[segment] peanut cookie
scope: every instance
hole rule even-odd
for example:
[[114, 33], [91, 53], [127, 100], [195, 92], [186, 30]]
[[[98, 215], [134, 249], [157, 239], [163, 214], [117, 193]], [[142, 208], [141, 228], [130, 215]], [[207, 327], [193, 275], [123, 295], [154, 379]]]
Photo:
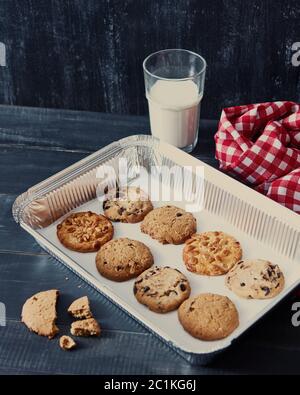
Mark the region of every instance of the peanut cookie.
[[116, 188], [109, 191], [103, 203], [103, 208], [105, 216], [111, 220], [116, 222], [135, 223], [142, 221], [145, 216], [154, 208], [146, 193], [138, 187], [124, 187], [122, 188]]
[[125, 281], [135, 277], [142, 273], [145, 270], [152, 266], [153, 262], [153, 257], [149, 248], [141, 242], [125, 238], [120, 238], [109, 242], [104, 245], [97, 254], [96, 259], [96, 265], [99, 272], [105, 277], [111, 280], [118, 281]]
[[93, 318], [89, 318], [84, 320], [76, 321], [71, 324], [71, 334], [75, 336], [80, 336], [84, 337], [91, 336], [99, 336], [101, 332], [101, 330], [100, 326], [97, 321]]
[[58, 290], [50, 290], [46, 291], [40, 292], [34, 295], [26, 301], [22, 309], [22, 322], [32, 331], [42, 336], [46, 336], [51, 339], [57, 334], [59, 330], [55, 324], [57, 316], [56, 309], [56, 305], [59, 293]]
[[68, 309], [68, 313], [72, 315], [75, 318], [79, 319], [83, 319], [92, 318], [93, 317], [92, 313], [90, 309], [89, 301], [87, 296], [84, 296], [72, 302]]
[[231, 236], [222, 232], [214, 231], [216, 232], [206, 232], [193, 235], [190, 239], [186, 241], [183, 253], [183, 260], [188, 270], [200, 274], [212, 276], [225, 274], [242, 258], [242, 250], [239, 242]]
[[63, 245], [69, 249], [80, 252], [93, 252], [99, 250], [100, 247], [108, 241], [112, 239], [114, 231], [112, 224], [105, 216], [87, 211], [89, 212], [79, 212], [72, 214], [65, 219], [57, 227], [57, 234], [58, 238]]
[[165, 313], [177, 309], [183, 301], [189, 297], [191, 289], [187, 279], [179, 270], [168, 267], [153, 267], [143, 272], [136, 280], [134, 286], [134, 292], [135, 296], [139, 302], [147, 306], [149, 309], [158, 313]]
[[190, 298], [183, 302], [179, 308], [178, 313], [179, 320], [185, 330], [193, 336], [203, 340], [216, 340], [224, 338], [230, 335], [239, 325], [239, 317], [237, 309], [231, 300], [225, 296], [215, 294], [207, 293]]
[[281, 292], [284, 287], [285, 279], [284, 281], [284, 276], [278, 265], [275, 265], [267, 261], [259, 259], [253, 260], [246, 260], [238, 262], [227, 274], [225, 281], [227, 287], [239, 296], [244, 298], [263, 299], [273, 298]]
[[196, 232], [196, 220], [191, 213], [189, 213], [182, 209], [177, 207], [168, 205], [163, 207], [152, 210], [144, 219], [141, 225], [141, 231], [149, 235], [163, 244], [181, 244], [190, 237], [194, 233]]
[[66, 351], [69, 350], [74, 349], [77, 345], [75, 341], [69, 336], [65, 336], [64, 334], [59, 340], [59, 344], [62, 349]]

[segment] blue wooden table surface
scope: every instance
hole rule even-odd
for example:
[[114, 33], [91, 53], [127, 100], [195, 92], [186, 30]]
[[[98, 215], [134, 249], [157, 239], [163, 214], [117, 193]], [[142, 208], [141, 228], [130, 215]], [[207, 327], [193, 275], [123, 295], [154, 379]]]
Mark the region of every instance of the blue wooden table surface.
[[[28, 234], [15, 224], [11, 214], [11, 207], [16, 197], [33, 185], [109, 143], [132, 134], [149, 133], [148, 118], [81, 112], [0, 106], [0, 301], [6, 305], [6, 327], [0, 327], [0, 374], [190, 374], [280, 373], [300, 373], [300, 329], [291, 325], [291, 304], [298, 299], [297, 292], [291, 295], [249, 331], [229, 349], [219, 356], [208, 366], [202, 367], [192, 366], [172, 351], [66, 268], [45, 253]], [[66, 312], [66, 307], [75, 298], [86, 295], [90, 298], [93, 310], [103, 329], [103, 335], [98, 339], [84, 339], [80, 341], [80, 347], [73, 352], [64, 352], [58, 347], [57, 339], [49, 340], [30, 333], [20, 321], [21, 307], [26, 298], [39, 291], [55, 288], [61, 291], [58, 325], [63, 333], [68, 333], [71, 321]], [[217, 125], [216, 121], [202, 121], [200, 127], [199, 143], [193, 155], [215, 167], [213, 135]]]

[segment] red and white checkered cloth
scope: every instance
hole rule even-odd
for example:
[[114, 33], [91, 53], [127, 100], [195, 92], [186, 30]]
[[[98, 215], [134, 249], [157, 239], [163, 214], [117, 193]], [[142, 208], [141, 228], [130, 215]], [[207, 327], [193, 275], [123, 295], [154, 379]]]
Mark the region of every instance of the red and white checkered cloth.
[[253, 185], [255, 189], [300, 214], [300, 105], [287, 101], [278, 101], [232, 107], [224, 109], [222, 112], [218, 130], [215, 136], [216, 148], [216, 157], [220, 163], [220, 168], [240, 178], [247, 183]]

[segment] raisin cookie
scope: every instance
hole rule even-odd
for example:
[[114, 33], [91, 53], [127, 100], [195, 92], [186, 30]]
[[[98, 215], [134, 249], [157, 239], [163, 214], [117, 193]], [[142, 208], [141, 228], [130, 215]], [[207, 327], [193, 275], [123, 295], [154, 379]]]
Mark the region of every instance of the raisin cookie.
[[89, 212], [79, 212], [72, 214], [62, 221], [57, 227], [57, 237], [63, 245], [69, 249], [80, 252], [91, 252], [98, 251], [101, 246], [113, 238], [114, 231], [113, 226], [109, 220], [105, 216], [87, 211]]
[[97, 254], [96, 259], [96, 266], [101, 275], [111, 280], [121, 282], [136, 277], [144, 271], [153, 265], [153, 257], [149, 248], [144, 244], [138, 241], [125, 238], [119, 238], [121, 239], [116, 239], [109, 242], [104, 245]]
[[284, 281], [284, 276], [278, 265], [275, 265], [265, 260], [256, 259], [254, 260], [247, 260], [241, 261], [234, 266], [228, 273], [225, 280], [227, 287], [239, 296], [244, 298], [263, 299], [273, 298], [281, 292], [284, 287], [285, 279]]
[[226, 274], [242, 257], [242, 250], [239, 242], [231, 236], [222, 232], [215, 231], [213, 232], [206, 232], [193, 235], [190, 239], [186, 241], [183, 253], [183, 259], [186, 266], [189, 271], [205, 275], [213, 276]]
[[138, 187], [132, 187], [115, 188], [111, 190], [106, 194], [106, 198], [103, 202], [103, 208], [105, 216], [111, 220], [115, 222], [136, 223], [142, 221], [145, 216], [154, 208], [146, 193]]
[[58, 290], [50, 290], [46, 291], [40, 292], [34, 295], [26, 301], [22, 309], [22, 322], [32, 331], [42, 336], [46, 336], [51, 339], [57, 334], [59, 330], [55, 324], [57, 318], [56, 307], [58, 297], [59, 293]]
[[134, 286], [134, 293], [137, 300], [148, 307], [149, 309], [158, 313], [165, 313], [177, 309], [183, 301], [189, 297], [191, 291], [189, 283], [187, 279], [179, 270], [168, 267], [153, 267], [143, 272], [136, 280]]
[[181, 244], [190, 237], [194, 233], [196, 232], [196, 220], [193, 215], [178, 207], [168, 205], [163, 207], [157, 208], [151, 211], [144, 219], [141, 225], [141, 231], [149, 235], [163, 244]]
[[228, 297], [216, 294], [206, 293], [188, 299], [182, 303], [178, 310], [178, 318], [184, 329], [194, 337], [208, 341], [222, 339], [230, 335], [239, 325], [239, 314], [234, 304]]

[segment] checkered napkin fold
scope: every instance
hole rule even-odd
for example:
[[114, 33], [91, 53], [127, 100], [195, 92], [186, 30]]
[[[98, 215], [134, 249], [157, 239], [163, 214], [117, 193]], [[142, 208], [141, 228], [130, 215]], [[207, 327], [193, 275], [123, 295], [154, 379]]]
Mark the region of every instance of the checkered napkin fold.
[[216, 157], [220, 163], [220, 168], [240, 178], [248, 184], [252, 185], [255, 189], [281, 204], [300, 214], [300, 105], [289, 101], [278, 101], [225, 108], [222, 112], [218, 130], [215, 136], [216, 148]]

